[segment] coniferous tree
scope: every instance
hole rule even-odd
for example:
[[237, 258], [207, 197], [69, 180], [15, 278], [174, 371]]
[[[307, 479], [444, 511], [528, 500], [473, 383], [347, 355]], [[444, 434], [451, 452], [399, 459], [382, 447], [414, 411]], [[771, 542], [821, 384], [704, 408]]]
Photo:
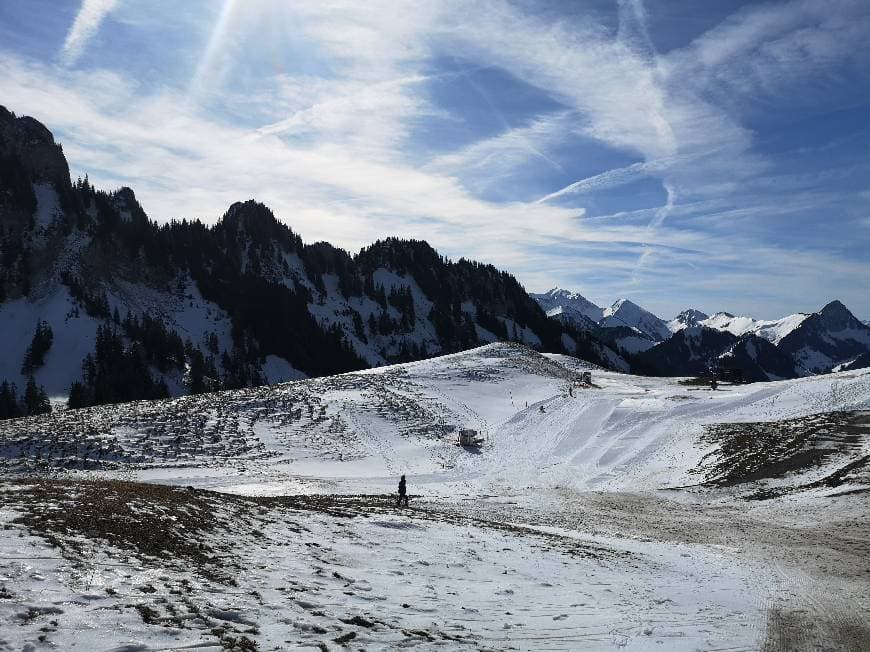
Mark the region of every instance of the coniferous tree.
[[82, 383], [74, 383], [70, 390], [69, 407], [79, 407], [144, 399], [168, 398], [169, 393], [165, 382], [154, 378], [149, 367], [148, 357], [144, 345], [139, 341], [134, 341], [126, 348], [122, 336], [109, 324], [98, 326], [94, 353], [86, 356], [82, 364]]
[[22, 364], [21, 373], [24, 375], [29, 375], [44, 364], [44, 358], [53, 343], [53, 332], [49, 324], [44, 321], [40, 321], [37, 326], [31, 342], [27, 350]]
[[358, 339], [364, 342], [368, 341], [365, 331], [362, 318], [358, 312], [353, 311], [352, 316], [352, 320], [354, 328], [354, 331]]
[[43, 387], [38, 386], [32, 374], [28, 379], [23, 398], [23, 412], [30, 416], [52, 412], [49, 399]]
[[69, 408], [74, 409], [88, 406], [93, 404], [86, 387], [81, 381], [74, 381], [70, 388], [67, 404]]
[[189, 390], [191, 394], [196, 394], [215, 390], [219, 388], [219, 381], [213, 358], [210, 357], [206, 358], [202, 352], [197, 348], [192, 348], [189, 353]]
[[4, 380], [0, 385], [0, 419], [5, 419], [16, 418], [22, 415], [21, 407], [18, 401], [17, 390], [14, 383], [10, 383]]

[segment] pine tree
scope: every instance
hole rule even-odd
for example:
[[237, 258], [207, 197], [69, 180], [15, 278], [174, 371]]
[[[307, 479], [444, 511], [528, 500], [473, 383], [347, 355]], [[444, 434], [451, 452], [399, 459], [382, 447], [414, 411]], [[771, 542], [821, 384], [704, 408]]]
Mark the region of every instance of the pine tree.
[[52, 412], [50, 402], [44, 388], [38, 385], [31, 374], [28, 379], [23, 399], [23, 412], [30, 416]]
[[10, 383], [4, 380], [0, 385], [0, 419], [8, 419], [22, 416], [21, 409], [18, 400], [16, 387], [14, 383]]
[[199, 349], [192, 349], [189, 354], [190, 364], [190, 368], [189, 375], [190, 379], [189, 384], [189, 390], [191, 394], [198, 394], [207, 391], [206, 378], [206, 366], [204, 357], [202, 353]]
[[67, 405], [71, 409], [85, 407], [92, 404], [84, 384], [78, 381], [76, 381], [71, 384]]
[[358, 312], [353, 311], [352, 316], [352, 320], [354, 328], [355, 333], [358, 339], [364, 342], [368, 341], [365, 330], [362, 318]]
[[27, 350], [22, 364], [21, 373], [24, 375], [29, 375], [44, 364], [44, 358], [53, 343], [53, 332], [49, 324], [44, 321], [40, 321], [37, 325], [32, 341]]

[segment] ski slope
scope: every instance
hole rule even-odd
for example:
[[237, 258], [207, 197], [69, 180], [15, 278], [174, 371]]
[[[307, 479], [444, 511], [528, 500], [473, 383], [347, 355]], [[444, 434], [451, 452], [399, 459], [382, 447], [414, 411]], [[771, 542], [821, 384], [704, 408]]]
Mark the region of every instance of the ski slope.
[[[856, 371], [780, 382], [720, 386], [718, 392], [674, 378], [650, 378], [603, 371], [566, 356], [541, 355], [519, 345], [493, 344], [466, 352], [392, 367], [252, 389], [64, 412], [9, 423], [0, 442], [0, 462], [8, 467], [45, 466], [52, 441], [54, 464], [151, 481], [185, 484], [249, 495], [296, 493], [304, 486], [337, 493], [390, 492], [399, 474], [407, 474], [416, 494], [442, 497], [513, 493], [515, 488], [567, 489], [573, 491], [648, 491], [694, 484], [699, 461], [712, 450], [701, 436], [711, 423], [787, 420], [821, 412], [870, 409], [870, 371]], [[478, 451], [456, 446], [456, 432], [463, 428], [477, 429], [486, 440]], [[592, 387], [579, 383], [579, 371], [592, 370]]]
[[[870, 372], [852, 372], [780, 382], [710, 388], [681, 379], [640, 377], [604, 371], [569, 357], [539, 354], [516, 344], [493, 344], [470, 351], [420, 362], [252, 389], [94, 408], [4, 422], [0, 431], [0, 647], [128, 650], [205, 649], [462, 649], [727, 650], [858, 649], [870, 638], [865, 619], [870, 610], [867, 493], [870, 483], [865, 463], [870, 452]], [[400, 473], [408, 476], [412, 508], [397, 510], [390, 497]], [[456, 446], [456, 432], [464, 427], [478, 430], [486, 440], [478, 450]]]
[[[301, 482], [345, 493], [392, 491], [397, 475], [407, 474], [417, 494], [442, 498], [523, 493], [532, 488], [584, 491], [648, 491], [697, 483], [693, 470], [710, 450], [699, 438], [706, 425], [732, 421], [767, 421], [800, 417], [822, 411], [870, 409], [870, 373], [857, 372], [775, 383], [723, 386], [714, 393], [703, 387], [680, 384], [680, 379], [646, 378], [593, 369], [593, 387], [568, 388], [583, 365], [566, 356], [539, 356], [525, 348], [494, 344], [466, 353], [341, 377], [341, 382], [320, 379], [303, 384], [318, 398], [322, 424], [331, 420], [344, 429], [338, 441], [316, 434], [317, 425], [306, 422], [286, 424], [262, 409], [255, 418], [257, 437], [274, 456], [265, 463], [253, 462], [235, 477], [203, 478], [201, 486], [243, 494], [284, 493], [283, 477], [296, 487]], [[487, 439], [479, 451], [455, 446], [457, 429], [475, 428]], [[250, 476], [252, 469], [271, 478], [265, 482]], [[137, 477], [153, 479], [147, 471]], [[300, 384], [285, 390], [299, 392]], [[185, 470], [184, 483], [192, 480]]]

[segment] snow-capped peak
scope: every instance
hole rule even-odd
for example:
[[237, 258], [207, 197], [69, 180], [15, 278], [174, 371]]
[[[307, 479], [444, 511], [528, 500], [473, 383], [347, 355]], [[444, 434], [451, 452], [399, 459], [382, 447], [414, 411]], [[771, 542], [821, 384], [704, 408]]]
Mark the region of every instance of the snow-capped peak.
[[776, 344], [801, 324], [809, 315], [802, 313], [792, 314], [778, 320], [757, 320], [748, 316], [735, 316], [726, 312], [718, 312], [712, 316], [699, 322], [702, 325], [722, 331], [726, 331], [738, 336], [750, 333], [756, 335]]
[[584, 298], [579, 293], [570, 291], [566, 289], [558, 288], [553, 288], [544, 294], [558, 300], [573, 300], [579, 298]]
[[627, 299], [619, 299], [608, 308], [604, 310], [600, 325], [606, 327], [613, 327], [626, 326], [637, 330], [646, 335], [655, 341], [660, 341], [670, 338], [671, 332], [666, 323], [658, 317]]
[[576, 312], [595, 322], [600, 321], [603, 315], [603, 309], [587, 299], [579, 293], [560, 288], [554, 288], [543, 294], [531, 294], [532, 298], [536, 300], [545, 312], [550, 313], [557, 308], [562, 308], [562, 311], [553, 312], [553, 314], [561, 314], [565, 312]]
[[672, 320], [666, 323], [672, 333], [687, 327], [697, 326], [704, 320], [710, 317], [702, 312], [693, 308], [689, 308], [681, 312]]
[[610, 306], [604, 309], [604, 318], [608, 317], [618, 312], [624, 305], [626, 308], [626, 312], [639, 307], [628, 299], [619, 299]]
[[844, 304], [837, 300], [833, 300], [823, 307], [819, 312], [823, 325], [828, 329], [834, 331], [840, 331], [861, 324], [848, 309]]

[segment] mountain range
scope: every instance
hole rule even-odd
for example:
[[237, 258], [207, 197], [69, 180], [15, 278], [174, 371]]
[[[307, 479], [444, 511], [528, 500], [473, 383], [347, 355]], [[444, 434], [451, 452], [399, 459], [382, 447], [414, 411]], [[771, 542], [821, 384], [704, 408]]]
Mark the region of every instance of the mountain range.
[[839, 301], [832, 301], [815, 313], [798, 313], [775, 320], [762, 320], [720, 312], [710, 316], [696, 309], [686, 309], [667, 322], [630, 301], [622, 299], [603, 309], [576, 292], [556, 288], [546, 293], [532, 295], [552, 318], [574, 321], [578, 328], [586, 328], [600, 340], [608, 343], [622, 355], [636, 372], [657, 375], [694, 375], [708, 373], [711, 368], [739, 368], [746, 380], [761, 381], [783, 379], [864, 367], [870, 362], [870, 326], [859, 320]]
[[[514, 277], [492, 266], [465, 260], [448, 261], [425, 242], [387, 238], [352, 254], [324, 242], [307, 244], [265, 206], [253, 200], [234, 203], [213, 226], [186, 219], [161, 225], [151, 221], [129, 187], [107, 192], [93, 188], [87, 177], [72, 182], [62, 148], [43, 124], [0, 107], [0, 330], [4, 337], [0, 368], [8, 399], [12, 384], [22, 389], [32, 376], [50, 397], [68, 397], [72, 407], [241, 387], [344, 372], [451, 353], [497, 340], [514, 340], [542, 350], [570, 353], [609, 367], [628, 369], [622, 357], [587, 331], [549, 319]], [[21, 413], [9, 398], [11, 415]]]
[[560, 290], [530, 296], [513, 276], [484, 263], [447, 260], [424, 241], [385, 238], [352, 254], [325, 242], [307, 243], [264, 205], [253, 200], [233, 203], [214, 225], [184, 219], [160, 225], [149, 219], [130, 187], [108, 192], [94, 188], [87, 177], [73, 181], [61, 146], [43, 124], [0, 107], [0, 332], [4, 333], [0, 363], [0, 418], [49, 409], [48, 396], [74, 407], [260, 385], [428, 358], [500, 340], [513, 340], [543, 351], [569, 354], [617, 371], [669, 375], [702, 373], [710, 364], [743, 365], [747, 379], [764, 380], [818, 373], [865, 364], [870, 350], [870, 329], [836, 301], [812, 315], [796, 315], [774, 322], [687, 310], [669, 323], [625, 298], [604, 309], [576, 293]]

